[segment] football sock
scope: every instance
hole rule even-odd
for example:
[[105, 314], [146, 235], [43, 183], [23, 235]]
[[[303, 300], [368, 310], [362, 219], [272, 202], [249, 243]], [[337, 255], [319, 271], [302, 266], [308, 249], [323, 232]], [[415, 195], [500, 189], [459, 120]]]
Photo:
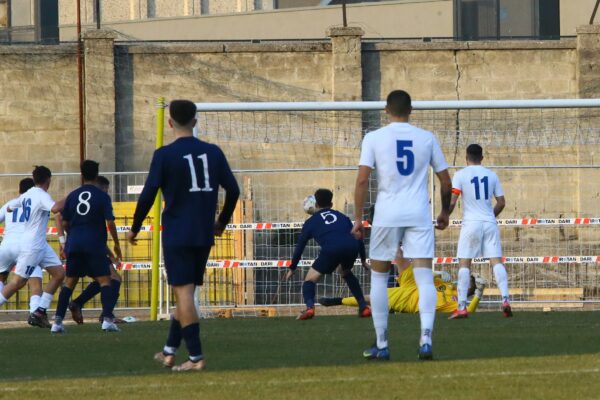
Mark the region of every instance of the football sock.
[[315, 283], [310, 281], [305, 281], [303, 284], [302, 288], [302, 292], [305, 303], [307, 307], [307, 309], [312, 308], [314, 307], [315, 301]]
[[364, 295], [359, 282], [355, 275], [351, 271], [344, 276], [344, 279], [350, 291], [357, 301], [360, 309], [365, 308], [367, 304], [365, 300]]
[[55, 316], [55, 320], [57, 323], [61, 323], [65, 316], [68, 306], [70, 298], [72, 294], [72, 289], [65, 286], [63, 286], [59, 294], [57, 306]]
[[113, 288], [115, 299], [115, 306], [120, 296], [120, 293], [121, 281], [116, 279], [111, 279], [111, 287]]
[[458, 309], [463, 311], [466, 307], [467, 297], [470, 281], [470, 272], [469, 268], [461, 267], [458, 272], [458, 280], [457, 284], [458, 298]]
[[182, 329], [179, 321], [172, 316], [168, 335], [164, 350], [162, 350], [166, 353], [175, 354], [176, 349], [180, 347], [182, 338]]
[[181, 329], [181, 333], [184, 340], [185, 340], [189, 355], [189, 359], [194, 362], [198, 362], [203, 358], [202, 353], [200, 337], [200, 332], [199, 323], [198, 322], [186, 326]]
[[104, 318], [110, 318], [110, 319], [114, 318], [113, 311], [115, 304], [115, 298], [113, 289], [109, 284], [100, 288], [102, 308], [102, 314]]
[[381, 272], [371, 271], [371, 284], [370, 297], [371, 301], [372, 317], [377, 339], [377, 347], [381, 349], [388, 347], [387, 333], [388, 317], [388, 304], [387, 287], [389, 272], [379, 273]]
[[508, 279], [507, 273], [505, 268], [503, 264], [499, 263], [494, 266], [493, 270], [496, 282], [504, 302], [509, 300]]
[[8, 300], [4, 297], [2, 293], [0, 291], [0, 305], [1, 305], [5, 304]]
[[78, 304], [82, 308], [86, 303], [100, 292], [100, 285], [97, 281], [93, 281], [85, 288], [77, 298], [72, 301]]
[[38, 310], [43, 313], [47, 312], [46, 311], [50, 306], [53, 296], [53, 294], [48, 293], [44, 291], [40, 299], [37, 310]]
[[36, 295], [32, 295], [30, 298], [30, 304], [29, 302], [30, 309], [30, 313], [32, 313], [38, 308], [41, 297], [42, 296]]
[[4, 287], [5, 286], [4, 282], [0, 282], [0, 292]]
[[419, 295], [419, 312], [421, 323], [421, 344], [431, 344], [431, 336], [433, 331], [435, 316], [435, 312], [437, 300], [437, 293], [433, 281], [433, 276], [431, 268], [413, 268], [413, 272], [418, 289]]

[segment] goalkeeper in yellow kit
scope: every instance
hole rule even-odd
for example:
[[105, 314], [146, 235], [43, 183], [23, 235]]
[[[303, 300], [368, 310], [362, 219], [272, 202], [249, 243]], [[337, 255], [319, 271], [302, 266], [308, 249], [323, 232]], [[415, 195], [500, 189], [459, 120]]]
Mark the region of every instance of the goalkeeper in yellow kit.
[[[400, 266], [400, 274], [397, 279], [399, 286], [392, 288], [388, 288], [388, 299], [390, 312], [405, 313], [418, 313], [418, 308], [419, 298], [418, 289], [414, 278], [412, 266], [404, 267]], [[446, 272], [434, 272], [434, 283], [437, 294], [436, 312], [451, 313], [458, 309], [456, 285], [451, 282], [450, 275]], [[475, 311], [482, 296], [486, 283], [485, 279], [471, 276], [471, 282], [468, 295], [473, 297], [468, 307], [468, 312], [471, 313]], [[347, 297], [345, 298], [320, 298], [319, 303], [323, 306], [333, 306], [337, 305], [354, 306], [358, 306], [354, 297]], [[369, 301], [368, 295], [365, 300]]]

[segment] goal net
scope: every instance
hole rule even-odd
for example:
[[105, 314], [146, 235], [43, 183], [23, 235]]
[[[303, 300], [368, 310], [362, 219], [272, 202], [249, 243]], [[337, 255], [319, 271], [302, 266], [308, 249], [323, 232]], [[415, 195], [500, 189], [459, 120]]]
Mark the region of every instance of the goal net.
[[[556, 307], [585, 308], [600, 302], [600, 239], [597, 183], [600, 179], [600, 166], [595, 157], [600, 148], [600, 100], [507, 100], [487, 101], [415, 102], [411, 123], [435, 133], [451, 166], [451, 174], [465, 165], [465, 147], [474, 142], [484, 147], [484, 164], [498, 173], [506, 193], [507, 205], [499, 221], [512, 298], [517, 307]], [[290, 283], [282, 280], [303, 222], [307, 217], [302, 208], [302, 200], [318, 188], [330, 188], [334, 193], [334, 207], [350, 216], [353, 212], [353, 189], [363, 135], [388, 123], [382, 102], [198, 104], [198, 131], [201, 137], [222, 147], [243, 190], [235, 221], [213, 250], [204, 286], [199, 293], [200, 308], [204, 314], [244, 315], [293, 314], [302, 307], [301, 287], [304, 275], [318, 254], [318, 245], [309, 242], [301, 266]], [[459, 202], [448, 230], [436, 233], [436, 257], [433, 268], [448, 271], [456, 278], [456, 250], [462, 209]], [[317, 284], [317, 298], [351, 296], [341, 277], [335, 273]], [[490, 267], [485, 260], [476, 260], [471, 272], [484, 276], [491, 283], [482, 303], [496, 308], [499, 297]], [[437, 183], [432, 175], [430, 182], [433, 216], [440, 209]], [[354, 270], [365, 292], [369, 292], [369, 274], [358, 266]], [[171, 304], [172, 295], [164, 285], [160, 304], [164, 314]], [[372, 177], [365, 214], [376, 199], [376, 176]], [[337, 307], [326, 312], [344, 313], [356, 310]]]

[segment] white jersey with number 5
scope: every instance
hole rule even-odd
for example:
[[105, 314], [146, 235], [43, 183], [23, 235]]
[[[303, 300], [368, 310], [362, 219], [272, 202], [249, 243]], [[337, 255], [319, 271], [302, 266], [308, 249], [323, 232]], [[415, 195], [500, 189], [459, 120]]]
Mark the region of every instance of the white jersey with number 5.
[[25, 220], [24, 230], [21, 237], [24, 249], [31, 250], [37, 250], [45, 248], [47, 243], [46, 238], [46, 234], [50, 212], [55, 203], [51, 196], [41, 188], [33, 187], [19, 197], [19, 198], [9, 202], [9, 208], [17, 210], [17, 206], [20, 215], [22, 215]]
[[378, 188], [373, 225], [383, 227], [432, 227], [432, 218], [429, 200], [428, 180], [429, 166], [433, 167], [434, 172], [438, 173], [448, 168], [445, 158], [434, 134], [428, 131], [416, 127], [408, 123], [401, 123], [395, 122], [375, 131], [368, 133], [363, 140], [360, 162], [360, 166], [366, 166], [376, 169], [378, 184]]
[[473, 165], [456, 172], [452, 181], [453, 193], [457, 195], [462, 195], [463, 211], [463, 221], [483, 221], [496, 223], [496, 218], [494, 214], [492, 203], [492, 197], [504, 196], [500, 182], [496, 173], [480, 165]]

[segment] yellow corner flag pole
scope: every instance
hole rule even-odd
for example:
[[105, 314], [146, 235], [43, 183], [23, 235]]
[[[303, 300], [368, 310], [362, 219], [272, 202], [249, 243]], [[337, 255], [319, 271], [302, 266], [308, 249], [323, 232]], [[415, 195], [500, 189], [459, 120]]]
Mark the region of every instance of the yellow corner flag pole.
[[[161, 215], [162, 197], [160, 189], [154, 201], [152, 214], [153, 218], [152, 245], [152, 275], [151, 298], [151, 320], [156, 322], [158, 314], [159, 279], [160, 250], [161, 220]], [[156, 145], [157, 149], [163, 146], [164, 130], [165, 99], [162, 97], [158, 99], [157, 112]]]

